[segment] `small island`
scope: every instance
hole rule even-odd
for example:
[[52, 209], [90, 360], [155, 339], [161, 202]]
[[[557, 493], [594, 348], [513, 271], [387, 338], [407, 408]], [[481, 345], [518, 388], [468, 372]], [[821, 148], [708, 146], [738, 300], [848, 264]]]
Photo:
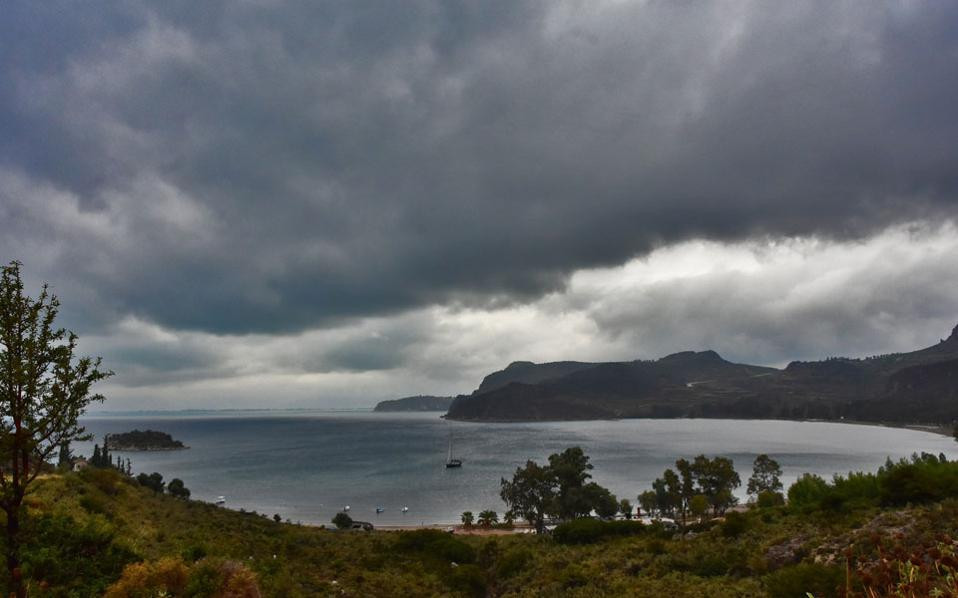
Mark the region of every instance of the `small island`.
[[399, 399], [382, 401], [375, 406], [374, 411], [379, 412], [398, 412], [421, 411], [447, 411], [452, 402], [455, 397], [449, 397], [422, 395], [400, 398]]
[[178, 440], [174, 440], [170, 434], [152, 430], [134, 430], [130, 432], [108, 435], [105, 440], [106, 447], [111, 450], [122, 451], [155, 451], [178, 450], [190, 448]]

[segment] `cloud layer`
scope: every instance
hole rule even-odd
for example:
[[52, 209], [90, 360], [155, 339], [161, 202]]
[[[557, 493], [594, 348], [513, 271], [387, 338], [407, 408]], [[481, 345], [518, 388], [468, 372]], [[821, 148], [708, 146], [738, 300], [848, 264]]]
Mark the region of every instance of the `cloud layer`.
[[[380, 372], [369, 388], [458, 389], [500, 357], [568, 358], [527, 338], [545, 333], [563, 304], [556, 344], [585, 357], [659, 355], [663, 349], [727, 343], [730, 355], [767, 363], [813, 354], [832, 338], [835, 351], [863, 351], [933, 333], [955, 307], [946, 291], [954, 259], [936, 252], [956, 235], [948, 223], [958, 215], [958, 172], [953, 140], [958, 139], [958, 6], [952, 3], [728, 2], [709, 5], [665, 2], [302, 3], [172, 2], [102, 4], [95, 9], [71, 2], [10, 2], [0, 28], [0, 258], [24, 260], [31, 282], [50, 280], [64, 299], [67, 323], [98, 342], [127, 368], [129, 389], [159, 384], [221, 384], [226, 395], [256, 372], [299, 377], [303, 398], [343, 372]], [[702, 275], [649, 282], [642, 259], [708, 248], [696, 258]], [[751, 255], [761, 275], [718, 269], [710, 253]], [[582, 280], [606, 276], [617, 293], [583, 295]], [[889, 238], [903, 244], [902, 256], [889, 254]], [[265, 348], [259, 356], [238, 348], [250, 343]]]

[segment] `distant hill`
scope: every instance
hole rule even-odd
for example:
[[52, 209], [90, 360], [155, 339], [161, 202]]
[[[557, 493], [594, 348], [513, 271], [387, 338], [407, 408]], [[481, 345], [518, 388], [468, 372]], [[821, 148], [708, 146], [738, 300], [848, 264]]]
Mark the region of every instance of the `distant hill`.
[[426, 411], [446, 411], [450, 406], [453, 401], [453, 397], [430, 396], [426, 395], [420, 395], [390, 400], [382, 401], [375, 406], [374, 411], [381, 412]]
[[948, 423], [958, 418], [958, 326], [948, 338], [931, 347], [908, 353], [877, 356], [863, 359], [835, 358], [812, 362], [792, 362], [784, 370], [728, 362], [713, 351], [681, 352], [653, 361], [600, 363], [560, 362], [545, 364], [518, 362], [487, 377], [472, 395], [457, 397], [446, 416], [452, 419], [486, 421], [584, 419], [635, 417], [735, 417], [740, 418], [847, 419], [909, 423]]

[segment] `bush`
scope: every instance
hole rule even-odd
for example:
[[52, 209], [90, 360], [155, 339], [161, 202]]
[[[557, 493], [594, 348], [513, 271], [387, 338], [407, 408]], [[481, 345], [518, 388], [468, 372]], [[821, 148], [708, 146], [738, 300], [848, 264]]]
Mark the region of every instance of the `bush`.
[[427, 557], [460, 564], [470, 564], [476, 562], [476, 552], [473, 547], [457, 539], [450, 534], [437, 530], [427, 530], [401, 531], [397, 540], [397, 549], [409, 552], [417, 552]]
[[190, 567], [180, 559], [167, 557], [154, 562], [137, 563], [127, 566], [119, 580], [104, 593], [105, 598], [137, 598], [149, 596], [188, 596], [201, 597], [228, 596], [232, 598], [260, 598], [261, 594], [255, 574], [241, 564], [230, 561], [214, 560], [203, 560]]
[[804, 474], [788, 489], [788, 497], [789, 505], [801, 509], [818, 508], [822, 499], [828, 492], [828, 483], [819, 476], [811, 474]]
[[503, 579], [510, 577], [518, 573], [527, 567], [532, 558], [531, 552], [525, 548], [515, 548], [506, 552], [498, 561], [496, 565], [496, 576]]
[[891, 506], [938, 501], [952, 497], [958, 497], [958, 462], [943, 461], [930, 455], [916, 456], [909, 462], [903, 460], [897, 463], [888, 463], [878, 472], [878, 493], [882, 504]]
[[762, 509], [775, 507], [784, 505], [785, 502], [784, 497], [781, 493], [772, 491], [763, 491], [758, 494], [756, 502], [757, 507]]
[[563, 523], [556, 527], [553, 533], [554, 540], [561, 544], [583, 544], [592, 543], [606, 537], [642, 534], [646, 531], [645, 527], [641, 522], [627, 521], [604, 521], [588, 518], [582, 518]]
[[349, 529], [352, 525], [353, 521], [349, 515], [344, 512], [339, 512], [332, 518], [331, 522], [336, 525], [337, 528], [342, 529]]
[[796, 565], [783, 568], [766, 576], [765, 583], [768, 594], [777, 598], [807, 598], [808, 594], [817, 598], [827, 598], [838, 597], [844, 584], [844, 572], [840, 567], [823, 565], [816, 563], [801, 563]]
[[749, 519], [745, 514], [737, 512], [730, 512], [725, 515], [725, 520], [721, 525], [721, 532], [724, 537], [729, 538], [737, 537], [746, 531], [750, 525]]
[[139, 559], [136, 554], [124, 547], [115, 544], [113, 527], [96, 518], [81, 526], [70, 517], [46, 515], [28, 519], [24, 535], [27, 539], [22, 552], [24, 573], [27, 578], [42, 584], [65, 588], [70, 595], [85, 596], [100, 595], [107, 586], [119, 577], [125, 566]]

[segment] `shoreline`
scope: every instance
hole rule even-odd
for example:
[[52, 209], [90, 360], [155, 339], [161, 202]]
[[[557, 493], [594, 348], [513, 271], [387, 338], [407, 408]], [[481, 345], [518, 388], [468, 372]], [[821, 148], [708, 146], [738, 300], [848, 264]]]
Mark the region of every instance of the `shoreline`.
[[451, 418], [444, 414], [441, 418], [448, 421], [480, 424], [493, 423], [545, 423], [644, 420], [692, 420], [696, 419], [707, 420], [742, 421], [781, 421], [799, 423], [829, 423], [905, 429], [930, 433], [953, 438], [953, 430], [949, 425], [938, 423], [913, 423], [854, 420], [767, 418], [721, 417], [609, 417], [579, 418], [571, 419], [567, 418], [517, 419], [473, 419]]

